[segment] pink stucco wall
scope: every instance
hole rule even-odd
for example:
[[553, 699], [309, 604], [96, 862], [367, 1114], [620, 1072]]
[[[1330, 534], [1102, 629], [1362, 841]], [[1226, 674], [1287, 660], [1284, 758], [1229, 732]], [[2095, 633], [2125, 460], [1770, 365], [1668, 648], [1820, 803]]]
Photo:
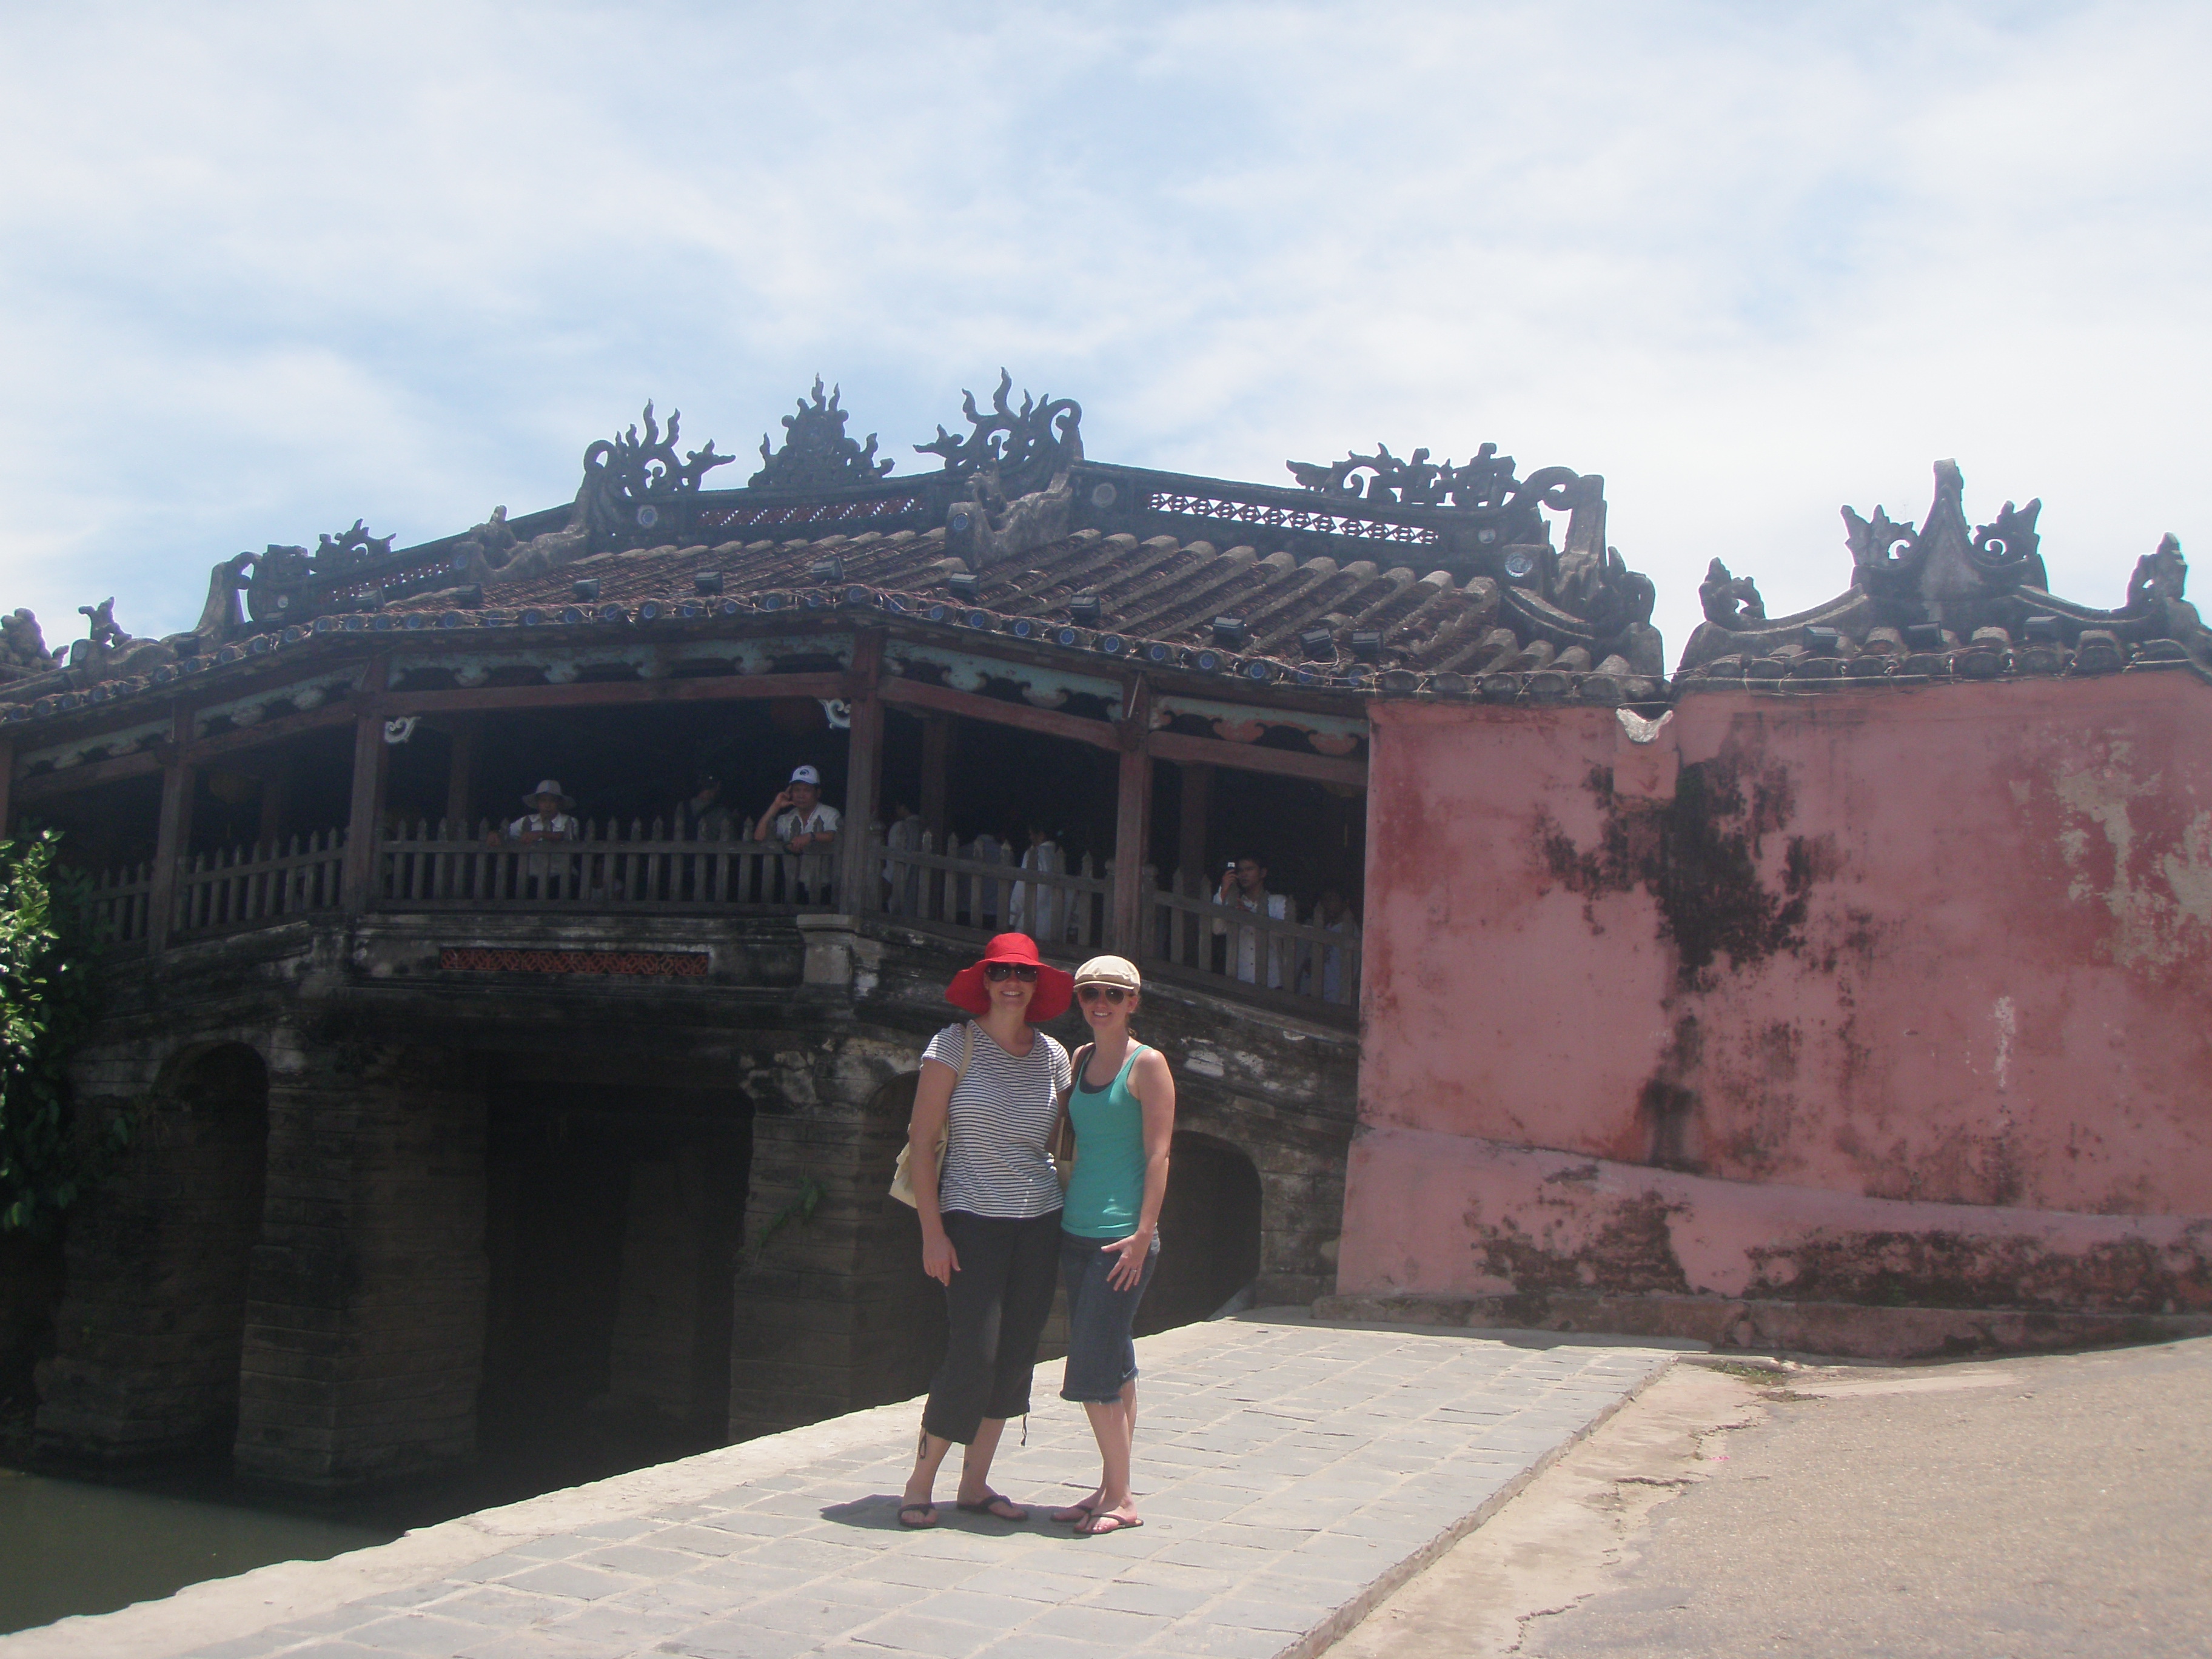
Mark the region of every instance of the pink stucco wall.
[[[1522, 709], [1384, 702], [1374, 708], [1360, 1121], [1348, 1188], [1340, 1289], [1466, 1295], [1534, 1282], [1787, 1295], [1895, 1294], [1870, 1265], [1882, 1237], [1988, 1232], [2040, 1242], [1922, 1262], [1982, 1261], [1950, 1289], [1992, 1299], [2163, 1307], [2201, 1299], [2212, 1185], [2212, 690], [2186, 672], [1777, 696], [1717, 692], [1688, 697], [1648, 744], [1607, 709]], [[2107, 1225], [2069, 1228], [2069, 1215], [2175, 1221], [2118, 1267]], [[1541, 1149], [1594, 1161], [1595, 1185], [1511, 1164], [1510, 1149]], [[1623, 1225], [1619, 1195], [1651, 1170], [1668, 1223]], [[1783, 1229], [1774, 1195], [1806, 1195], [1781, 1206], [1822, 1219]], [[1689, 1225], [1721, 1243], [1681, 1253]]]

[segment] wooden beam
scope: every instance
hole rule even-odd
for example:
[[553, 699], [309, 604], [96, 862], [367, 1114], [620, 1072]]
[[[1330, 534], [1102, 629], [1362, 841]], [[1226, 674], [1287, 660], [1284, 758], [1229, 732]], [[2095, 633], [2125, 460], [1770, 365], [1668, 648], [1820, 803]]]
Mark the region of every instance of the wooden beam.
[[280, 771], [260, 778], [259, 814], [257, 839], [258, 844], [273, 851], [280, 848], [289, 802], [290, 775]]
[[104, 783], [162, 772], [168, 763], [166, 744], [162, 752], [146, 750], [23, 779], [14, 785], [13, 794], [17, 805], [42, 801]]
[[368, 663], [363, 679], [363, 696], [356, 714], [354, 751], [347, 833], [343, 856], [340, 896], [344, 912], [358, 915], [371, 906], [374, 895], [390, 750], [382, 732], [386, 714], [379, 696], [386, 683], [390, 659], [380, 656]]
[[878, 692], [884, 636], [880, 629], [867, 629], [857, 634], [852, 669], [846, 797], [838, 844], [837, 902], [842, 912], [855, 914], [875, 909], [879, 856], [870, 845], [878, 809], [885, 708]]
[[[254, 775], [267, 775], [270, 769], [241, 763], [235, 757], [306, 732], [350, 724], [356, 715], [349, 698], [339, 698], [334, 704], [285, 716], [255, 726], [191, 739], [181, 745], [185, 762], [197, 769], [228, 757], [234, 768]], [[45, 799], [84, 788], [162, 771], [175, 744], [173, 737], [153, 749], [24, 779], [15, 790], [18, 800]]]
[[1141, 957], [1147, 884], [1146, 875], [1153, 762], [1149, 745], [1150, 687], [1140, 677], [1128, 693], [1127, 714], [1121, 726], [1126, 744], [1119, 757], [1115, 847], [1109, 907], [1109, 937], [1122, 953], [1133, 960]]
[[155, 852], [149, 885], [148, 925], [149, 952], [158, 954], [164, 950], [173, 925], [179, 867], [190, 842], [192, 805], [198, 774], [185, 758], [185, 741], [190, 737], [193, 715], [190, 706], [180, 704], [173, 710], [172, 736], [163, 769], [163, 791], [158, 812]]
[[933, 845], [942, 848], [946, 831], [951, 756], [954, 730], [950, 716], [933, 713], [923, 715], [921, 795], [917, 809], [925, 828], [933, 837]]
[[450, 834], [457, 832], [465, 838], [471, 836], [475, 809], [476, 787], [482, 732], [480, 723], [471, 719], [453, 722], [448, 733], [450, 746], [445, 814]]
[[193, 764], [203, 764], [216, 758], [274, 744], [307, 732], [347, 725], [356, 717], [351, 698], [340, 694], [323, 707], [283, 716], [258, 724], [194, 738], [186, 746], [188, 758]]
[[841, 698], [849, 695], [850, 677], [842, 672], [800, 674], [726, 676], [443, 690], [386, 694], [381, 702], [388, 716], [421, 715], [461, 711], [493, 712], [773, 698]]
[[1366, 763], [1364, 760], [1333, 757], [1159, 731], [1151, 737], [1152, 753], [1157, 757], [1177, 762], [1267, 772], [1364, 789], [1367, 779]]
[[1175, 890], [1193, 896], [1204, 893], [1213, 882], [1206, 856], [1213, 769], [1206, 765], [1186, 763], [1180, 766], [1181, 805]]
[[897, 705], [928, 709], [1085, 743], [1098, 748], [1118, 751], [1122, 742], [1114, 723], [1034, 708], [905, 678], [891, 678], [884, 682], [879, 693], [885, 702]]

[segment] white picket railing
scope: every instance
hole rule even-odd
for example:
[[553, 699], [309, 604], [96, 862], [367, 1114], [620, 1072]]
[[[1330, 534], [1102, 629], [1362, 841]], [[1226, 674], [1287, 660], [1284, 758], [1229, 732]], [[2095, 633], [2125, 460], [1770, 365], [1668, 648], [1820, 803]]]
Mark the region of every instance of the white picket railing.
[[475, 832], [443, 822], [402, 825], [381, 843], [378, 902], [389, 908], [441, 909], [533, 908], [657, 911], [770, 911], [831, 908], [836, 861], [835, 852], [787, 854], [775, 842], [752, 840], [750, 820], [700, 839], [683, 839], [660, 821], [580, 821], [578, 840], [525, 843], [495, 835], [495, 825], [482, 823]]
[[884, 914], [985, 937], [1007, 932], [1027, 933], [1048, 952], [1094, 954], [1104, 950], [1110, 901], [1110, 868], [1088, 854], [1063, 869], [1059, 848], [1048, 844], [1026, 869], [1014, 848], [986, 836], [964, 844], [950, 836], [945, 851], [936, 851], [933, 835], [926, 830], [874, 840], [867, 865], [879, 872], [876, 892], [868, 896], [870, 908]]
[[1250, 987], [1347, 1010], [1358, 1005], [1361, 948], [1359, 935], [1352, 926], [1334, 929], [1217, 902], [1213, 893], [1182, 894], [1159, 884], [1148, 871], [1144, 955], [1176, 970], [1214, 980], [1224, 988]]

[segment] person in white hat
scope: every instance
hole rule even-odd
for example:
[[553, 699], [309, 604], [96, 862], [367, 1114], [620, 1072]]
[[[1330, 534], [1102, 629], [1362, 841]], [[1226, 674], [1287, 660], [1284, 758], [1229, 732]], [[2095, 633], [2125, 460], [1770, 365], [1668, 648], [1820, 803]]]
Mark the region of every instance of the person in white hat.
[[1092, 1038], [1073, 1059], [1071, 1085], [1061, 1106], [1073, 1140], [1074, 1164], [1061, 1214], [1061, 1267], [1069, 1310], [1062, 1398], [1084, 1406], [1101, 1453], [1100, 1482], [1086, 1498], [1052, 1513], [1090, 1536], [1142, 1526], [1129, 1486], [1138, 1389], [1132, 1324], [1159, 1259], [1158, 1223], [1168, 1178], [1175, 1120], [1176, 1085], [1160, 1050], [1135, 1041], [1129, 1026], [1142, 993], [1136, 964], [1119, 956], [1100, 956], [1085, 962], [1073, 976], [1074, 993]]
[[760, 817], [754, 831], [756, 841], [778, 840], [787, 852], [800, 855], [793, 896], [801, 902], [830, 901], [834, 883], [833, 861], [828, 855], [836, 843], [842, 823], [838, 810], [821, 801], [821, 775], [816, 766], [804, 763], [795, 769], [787, 787], [771, 801]]
[[[580, 827], [571, 811], [574, 804], [556, 779], [544, 779], [522, 799], [529, 811], [508, 823], [503, 838], [526, 845], [551, 841], [574, 842], [580, 838]], [[538, 896], [538, 886], [557, 874], [554, 859], [544, 854], [533, 854], [522, 861], [522, 875], [530, 885], [529, 896]], [[548, 890], [545, 896], [557, 896]]]
[[754, 833], [757, 841], [778, 840], [793, 853], [825, 851], [835, 843], [842, 823], [838, 810], [821, 801], [821, 775], [815, 765], [803, 764], [795, 769], [787, 787], [775, 796], [761, 816]]

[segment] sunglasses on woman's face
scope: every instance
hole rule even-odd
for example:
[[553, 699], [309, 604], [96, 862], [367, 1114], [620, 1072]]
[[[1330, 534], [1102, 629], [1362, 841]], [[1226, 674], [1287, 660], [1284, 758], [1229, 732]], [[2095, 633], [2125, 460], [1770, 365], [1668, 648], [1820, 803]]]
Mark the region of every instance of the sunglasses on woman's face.
[[1036, 965], [999, 962], [988, 963], [985, 967], [985, 978], [993, 982], [1000, 982], [1011, 977], [1027, 982], [1035, 982], [1038, 977], [1038, 969]]
[[1077, 994], [1081, 1000], [1086, 1003], [1095, 1002], [1102, 998], [1111, 1005], [1119, 1006], [1131, 994], [1125, 988], [1092, 983], [1078, 988]]

